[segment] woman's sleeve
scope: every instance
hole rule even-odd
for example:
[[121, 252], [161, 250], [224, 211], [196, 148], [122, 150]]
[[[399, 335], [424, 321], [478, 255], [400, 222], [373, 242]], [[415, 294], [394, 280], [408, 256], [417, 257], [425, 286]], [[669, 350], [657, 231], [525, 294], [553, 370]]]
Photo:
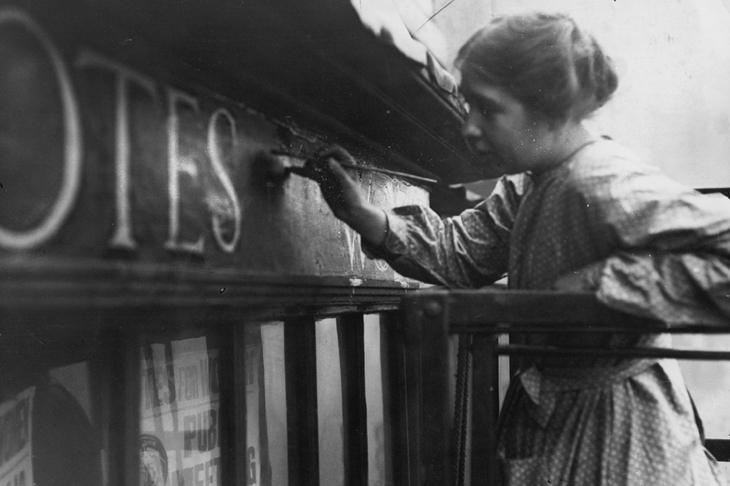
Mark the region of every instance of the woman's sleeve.
[[721, 195], [703, 195], [673, 181], [655, 169], [637, 171], [621, 177], [594, 181], [599, 187], [592, 200], [601, 207], [601, 212], [620, 248], [604, 261], [597, 262], [583, 269], [585, 288], [596, 292], [598, 299], [610, 307], [637, 315], [661, 320], [670, 324], [714, 323], [730, 323], [730, 200]]
[[503, 277], [507, 271], [510, 235], [521, 197], [525, 190], [526, 178], [521, 175], [501, 178], [492, 194], [474, 208], [465, 211], [457, 216], [442, 220], [433, 210], [423, 206], [407, 206], [396, 208], [388, 212], [388, 232], [382, 245], [377, 248], [364, 246], [365, 252], [371, 257], [385, 259], [399, 274], [425, 282], [456, 288], [473, 288], [489, 284]]

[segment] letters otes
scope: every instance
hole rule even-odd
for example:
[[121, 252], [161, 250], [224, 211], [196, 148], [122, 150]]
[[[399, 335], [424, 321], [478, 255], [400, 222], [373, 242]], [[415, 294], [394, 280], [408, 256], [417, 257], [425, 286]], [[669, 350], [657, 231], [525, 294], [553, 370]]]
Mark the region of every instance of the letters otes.
[[[0, 28], [21, 28], [31, 36], [41, 48], [38, 52], [50, 63], [60, 98], [63, 124], [63, 145], [49, 149], [63, 154], [63, 175], [58, 184], [60, 190], [40, 222], [30, 229], [19, 230], [0, 226], [0, 248], [12, 250], [30, 250], [47, 242], [56, 235], [70, 214], [78, 198], [83, 168], [84, 144], [80, 106], [72, 74], [82, 74], [91, 70], [108, 74], [113, 79], [114, 173], [114, 220], [109, 222], [113, 230], [107, 246], [115, 249], [134, 250], [138, 247], [134, 232], [134, 211], [130, 194], [134, 187], [131, 130], [133, 124], [130, 107], [132, 89], [141, 92], [154, 104], [165, 110], [164, 128], [167, 140], [167, 238], [161, 245], [172, 252], [202, 253], [206, 245], [206, 232], [200, 227], [197, 238], [183, 237], [180, 207], [185, 204], [204, 204], [211, 208], [209, 222], [212, 239], [218, 249], [226, 253], [234, 253], [241, 235], [242, 208], [232, 180], [226, 169], [222, 135], [227, 133], [235, 146], [238, 142], [235, 117], [228, 109], [219, 107], [211, 113], [198, 136], [201, 140], [201, 160], [193, 160], [181, 153], [181, 112], [189, 113], [198, 118], [204, 117], [197, 98], [174, 87], [158, 83], [150, 77], [103, 55], [84, 49], [75, 54], [71, 70], [52, 40], [38, 23], [22, 10], [12, 7], [0, 8]], [[180, 174], [185, 175], [201, 186], [218, 186], [223, 189], [207, 191], [204, 201], [186, 201], [181, 197]], [[189, 228], [188, 235], [195, 229]]]

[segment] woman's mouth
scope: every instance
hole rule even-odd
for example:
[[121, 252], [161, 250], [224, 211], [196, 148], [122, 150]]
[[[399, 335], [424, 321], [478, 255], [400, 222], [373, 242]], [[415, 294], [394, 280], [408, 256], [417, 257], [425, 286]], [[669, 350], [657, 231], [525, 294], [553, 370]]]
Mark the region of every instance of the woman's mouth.
[[495, 156], [496, 154], [492, 148], [484, 144], [480, 143], [475, 143], [472, 141], [468, 141], [468, 146], [470, 151], [475, 155], [482, 157]]
[[478, 156], [479, 158], [487, 160], [493, 160], [498, 159], [500, 158], [499, 154], [495, 151], [490, 149], [481, 149], [477, 148], [474, 152], [474, 154]]

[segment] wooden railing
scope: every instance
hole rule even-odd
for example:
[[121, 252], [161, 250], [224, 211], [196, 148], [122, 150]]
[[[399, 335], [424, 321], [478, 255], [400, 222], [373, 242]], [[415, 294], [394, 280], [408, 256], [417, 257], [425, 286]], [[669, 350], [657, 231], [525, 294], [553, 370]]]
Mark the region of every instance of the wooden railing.
[[[453, 367], [448, 349], [449, 335], [471, 336], [470, 345], [471, 352], [472, 414], [470, 436], [471, 466], [469, 472], [472, 484], [500, 484], [497, 457], [497, 420], [499, 411], [498, 360], [499, 355], [522, 356], [552, 355], [624, 357], [631, 358], [645, 357], [702, 360], [730, 360], [730, 352], [687, 349], [647, 348], [565, 348], [516, 344], [498, 344], [498, 335], [508, 333], [634, 333], [638, 334], [675, 333], [695, 334], [730, 333], [730, 318], [727, 326], [696, 324], [669, 328], [661, 322], [637, 318], [605, 308], [591, 293], [577, 293], [491, 290], [446, 291], [438, 290], [420, 292], [407, 296], [403, 302], [405, 326], [406, 368], [409, 398], [409, 485], [451, 485], [464, 471], [458, 471], [454, 451], [449, 387], [453, 387]], [[709, 438], [704, 445], [719, 461], [730, 462], [730, 439]]]

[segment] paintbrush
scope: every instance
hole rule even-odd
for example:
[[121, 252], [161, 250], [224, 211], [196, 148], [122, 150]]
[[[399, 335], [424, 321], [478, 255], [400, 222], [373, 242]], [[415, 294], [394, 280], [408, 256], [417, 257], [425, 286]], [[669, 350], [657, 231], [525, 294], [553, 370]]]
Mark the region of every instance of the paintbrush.
[[[427, 184], [439, 184], [438, 180], [424, 177], [408, 173], [379, 168], [363, 166], [346, 163], [338, 162], [342, 168], [351, 169], [380, 173]], [[311, 178], [311, 170], [301, 167], [290, 165], [286, 165], [281, 169], [285, 174], [292, 173], [306, 177]], [[281, 150], [272, 150], [270, 154], [289, 157], [307, 161], [311, 160], [315, 160], [314, 157], [289, 152]]]

